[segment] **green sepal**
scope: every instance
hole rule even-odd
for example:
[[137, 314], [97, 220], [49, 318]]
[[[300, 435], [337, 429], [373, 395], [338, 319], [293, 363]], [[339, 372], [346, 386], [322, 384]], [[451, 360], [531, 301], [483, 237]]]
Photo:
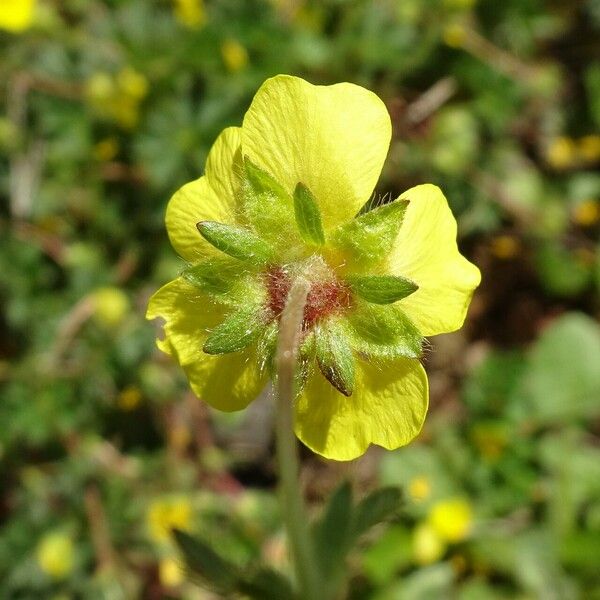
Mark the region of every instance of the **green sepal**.
[[394, 358], [398, 357], [419, 358], [422, 354], [423, 337], [417, 328], [404, 312], [399, 307], [392, 305], [377, 305], [357, 300], [354, 310], [350, 311], [345, 320], [348, 341], [354, 350], [368, 357]]
[[315, 338], [314, 331], [306, 333], [306, 334], [300, 344], [298, 351], [297, 365], [294, 376], [294, 387], [295, 397], [297, 397], [301, 394], [308, 379], [312, 372], [315, 354]]
[[346, 396], [351, 396], [354, 388], [355, 369], [353, 352], [343, 329], [331, 322], [319, 326], [315, 333], [315, 346], [317, 362], [322, 374], [336, 389]]
[[402, 496], [400, 489], [390, 486], [375, 490], [364, 498], [356, 507], [354, 514], [352, 532], [354, 537], [358, 537], [365, 533], [372, 527], [386, 520], [394, 515], [399, 510]]
[[367, 265], [379, 262], [389, 254], [400, 229], [409, 201], [405, 200], [394, 200], [396, 201], [378, 207], [363, 213], [359, 213], [355, 218], [339, 226], [333, 233], [331, 237], [334, 246], [351, 254], [352, 259]]
[[236, 279], [245, 272], [238, 261], [227, 259], [216, 259], [203, 262], [189, 267], [184, 270], [181, 275], [187, 281], [204, 292], [213, 295], [219, 295], [224, 294], [230, 291]]
[[208, 354], [224, 354], [242, 350], [257, 340], [260, 334], [264, 329], [265, 325], [263, 313], [261, 307], [252, 306], [245, 306], [229, 315], [224, 321], [213, 329], [203, 345], [203, 351]]
[[325, 242], [325, 236], [323, 228], [320, 210], [317, 202], [311, 191], [303, 183], [298, 183], [294, 192], [294, 207], [296, 223], [301, 236], [305, 242], [317, 245], [323, 245]]
[[200, 221], [196, 226], [202, 237], [219, 250], [228, 255], [239, 260], [248, 262], [259, 265], [263, 265], [269, 263], [272, 259], [272, 251], [270, 245], [255, 234], [247, 229], [241, 227], [210, 221]]
[[264, 371], [274, 380], [276, 371], [275, 359], [277, 350], [279, 327], [279, 320], [273, 320], [264, 328], [257, 345], [257, 352], [259, 368]]
[[256, 165], [246, 156], [244, 159], [244, 170], [246, 178], [255, 194], [269, 194], [280, 199], [290, 196], [281, 185], [269, 174]]
[[346, 281], [352, 290], [356, 295], [369, 302], [377, 304], [391, 304], [408, 296], [418, 290], [418, 285], [406, 278], [398, 276], [386, 275], [367, 275], [363, 276], [355, 275], [346, 276]]
[[245, 217], [254, 230], [278, 252], [289, 251], [301, 245], [301, 239], [296, 229], [293, 201], [291, 194], [268, 173], [257, 166], [245, 156], [244, 163], [244, 172], [245, 178], [242, 186], [243, 208]]

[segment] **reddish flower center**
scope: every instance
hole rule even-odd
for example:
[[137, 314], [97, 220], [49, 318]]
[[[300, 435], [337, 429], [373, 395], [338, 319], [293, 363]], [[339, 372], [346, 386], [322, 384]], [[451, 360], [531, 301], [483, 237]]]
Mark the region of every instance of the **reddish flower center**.
[[[337, 280], [313, 282], [308, 293], [306, 304], [304, 310], [303, 329], [307, 330], [324, 317], [351, 307], [352, 298], [348, 286]], [[290, 274], [280, 267], [275, 267], [266, 272], [266, 284], [268, 292], [268, 304], [275, 317], [279, 317], [285, 306], [286, 300], [292, 284], [292, 279]]]

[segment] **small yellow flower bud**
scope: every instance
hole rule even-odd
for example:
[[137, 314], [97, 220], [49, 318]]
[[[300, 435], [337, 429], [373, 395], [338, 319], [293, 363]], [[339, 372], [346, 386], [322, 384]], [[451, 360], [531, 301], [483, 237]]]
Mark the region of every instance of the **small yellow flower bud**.
[[470, 504], [466, 501], [462, 499], [451, 499], [436, 503], [432, 508], [428, 518], [428, 522], [439, 536], [444, 540], [451, 543], [460, 542], [467, 538], [471, 531], [473, 518]]
[[596, 134], [592, 135], [586, 135], [579, 140], [579, 154], [584, 161], [592, 163], [600, 160], [600, 135]]
[[93, 293], [92, 297], [94, 305], [94, 318], [101, 324], [107, 327], [117, 326], [126, 315], [129, 309], [129, 301], [125, 293], [117, 287], [105, 287], [97, 290]]
[[56, 532], [45, 535], [38, 545], [36, 552], [37, 561], [42, 571], [53, 578], [58, 579], [63, 579], [72, 571], [74, 560], [74, 550], [72, 540], [65, 534]]
[[203, 0], [174, 0], [174, 13], [177, 20], [183, 25], [191, 29], [198, 29], [204, 25], [206, 21], [205, 9]]
[[431, 485], [430, 481], [427, 477], [423, 476], [419, 476], [414, 478], [409, 482], [408, 489], [409, 494], [411, 498], [415, 501], [420, 502], [426, 500], [430, 496], [431, 492]]
[[101, 103], [107, 101], [112, 98], [115, 92], [115, 85], [113, 80], [109, 74], [104, 72], [99, 72], [92, 75], [87, 81], [85, 85], [85, 94], [93, 103]]
[[141, 99], [145, 97], [148, 91], [148, 82], [145, 76], [139, 73], [130, 67], [125, 67], [117, 74], [117, 83], [121, 91], [125, 94], [135, 99]]
[[413, 556], [416, 563], [420, 565], [426, 565], [434, 563], [441, 559], [445, 552], [446, 546], [444, 541], [430, 524], [424, 522], [417, 526], [413, 534]]
[[556, 169], [565, 169], [571, 167], [576, 163], [577, 155], [577, 148], [575, 142], [570, 138], [563, 135], [552, 140], [548, 146], [545, 153], [546, 159], [549, 165]]
[[502, 260], [509, 260], [516, 257], [519, 253], [521, 249], [520, 241], [516, 238], [510, 235], [503, 234], [495, 237], [491, 240], [490, 248], [493, 255]]
[[180, 565], [179, 561], [173, 558], [165, 558], [160, 561], [159, 566], [159, 579], [162, 585], [169, 587], [175, 587], [184, 582], [184, 574]]
[[572, 217], [575, 223], [584, 227], [592, 226], [600, 221], [600, 201], [593, 199], [587, 199], [581, 202], [580, 202], [573, 208]]
[[465, 28], [462, 24], [458, 23], [451, 23], [445, 27], [443, 31], [443, 41], [449, 46], [453, 48], [461, 48], [464, 44], [464, 42], [467, 36], [467, 32]]
[[117, 405], [121, 410], [126, 411], [131, 411], [138, 407], [142, 399], [142, 395], [140, 389], [136, 386], [131, 385], [122, 390], [118, 396], [117, 401]]
[[229, 39], [224, 41], [221, 47], [221, 52], [224, 63], [228, 71], [235, 72], [242, 70], [247, 66], [249, 59], [246, 48], [236, 40], [232, 39]]

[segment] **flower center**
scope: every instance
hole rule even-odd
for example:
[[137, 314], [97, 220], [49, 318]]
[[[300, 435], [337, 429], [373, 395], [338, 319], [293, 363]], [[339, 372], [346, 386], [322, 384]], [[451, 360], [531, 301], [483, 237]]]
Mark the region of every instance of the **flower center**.
[[[332, 314], [344, 311], [352, 305], [352, 297], [349, 287], [341, 281], [331, 277], [326, 279], [320, 279], [312, 282], [308, 294], [304, 310], [303, 329], [308, 330], [325, 317]], [[266, 284], [268, 295], [268, 306], [275, 318], [279, 317], [283, 310], [294, 278], [293, 269], [279, 266], [270, 268], [265, 274]]]

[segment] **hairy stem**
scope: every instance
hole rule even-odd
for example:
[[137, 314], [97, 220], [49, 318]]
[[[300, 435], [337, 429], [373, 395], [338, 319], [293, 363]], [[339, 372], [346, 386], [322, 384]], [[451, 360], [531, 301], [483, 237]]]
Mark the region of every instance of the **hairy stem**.
[[309, 289], [309, 282], [298, 278], [290, 290], [281, 316], [277, 355], [277, 375], [276, 393], [277, 399], [276, 422], [276, 441], [279, 470], [282, 512], [288, 535], [290, 549], [302, 600], [319, 600], [319, 576], [315, 562], [312, 541], [308, 528], [308, 521], [299, 480], [299, 463], [296, 440], [293, 428], [294, 377], [304, 309]]

